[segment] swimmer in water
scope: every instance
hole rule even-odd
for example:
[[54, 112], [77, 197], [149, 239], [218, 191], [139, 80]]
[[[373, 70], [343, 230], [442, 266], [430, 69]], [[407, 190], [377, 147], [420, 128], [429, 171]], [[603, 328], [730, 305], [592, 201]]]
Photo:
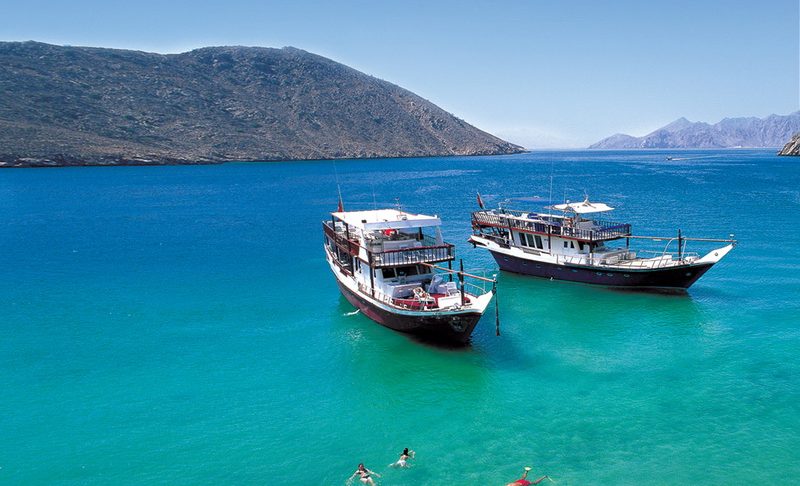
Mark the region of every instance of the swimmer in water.
[[404, 449], [399, 458], [397, 462], [390, 464], [389, 467], [411, 467], [407, 462], [415, 457], [415, 451], [404, 448]]
[[374, 486], [375, 483], [372, 476], [380, 477], [380, 475], [366, 468], [363, 463], [360, 463], [356, 471], [351, 476], [347, 481], [351, 481], [354, 477], [359, 476], [362, 483], [367, 485]]
[[527, 474], [531, 471], [531, 467], [524, 467], [524, 473], [521, 478], [513, 482], [507, 484], [506, 486], [527, 486], [536, 485], [540, 483], [544, 480], [550, 477], [546, 475], [538, 479], [533, 482], [527, 480]]

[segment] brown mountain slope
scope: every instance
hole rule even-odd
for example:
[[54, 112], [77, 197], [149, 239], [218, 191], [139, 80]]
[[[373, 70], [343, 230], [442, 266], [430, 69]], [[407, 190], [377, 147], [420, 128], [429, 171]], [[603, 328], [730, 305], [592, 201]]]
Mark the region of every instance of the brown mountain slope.
[[211, 163], [228, 161], [506, 154], [519, 152], [523, 149], [477, 129], [409, 91], [320, 56], [292, 48], [217, 47], [170, 55], [98, 48], [66, 47], [29, 42], [0, 44], [0, 165], [9, 166]]

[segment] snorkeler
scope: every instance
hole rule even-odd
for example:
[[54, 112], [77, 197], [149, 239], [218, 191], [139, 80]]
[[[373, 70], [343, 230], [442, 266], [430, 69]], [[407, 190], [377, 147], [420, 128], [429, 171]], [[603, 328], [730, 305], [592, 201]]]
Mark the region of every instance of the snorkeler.
[[526, 466], [524, 469], [524, 473], [521, 478], [513, 482], [507, 484], [506, 486], [527, 486], [536, 485], [540, 483], [546, 479], [551, 479], [546, 475], [541, 477], [533, 482], [527, 480], [527, 476], [529, 472], [530, 472], [532, 468]]
[[352, 480], [355, 476], [360, 476], [360, 480], [363, 484], [367, 484], [371, 486], [375, 486], [375, 483], [371, 476], [380, 477], [380, 474], [374, 472], [366, 468], [363, 463], [360, 463], [356, 471], [351, 476], [348, 481]]
[[400, 455], [399, 459], [395, 463], [389, 464], [389, 467], [411, 467], [408, 463], [408, 459], [413, 459], [415, 456], [415, 451], [404, 448], [403, 452]]

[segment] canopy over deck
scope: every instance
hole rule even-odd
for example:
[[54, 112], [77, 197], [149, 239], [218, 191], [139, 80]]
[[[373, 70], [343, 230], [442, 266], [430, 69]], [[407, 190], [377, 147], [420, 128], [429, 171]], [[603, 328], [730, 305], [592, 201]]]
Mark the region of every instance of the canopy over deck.
[[331, 215], [344, 222], [351, 227], [358, 228], [368, 231], [376, 231], [390, 229], [402, 229], [439, 226], [441, 225], [441, 221], [438, 217], [426, 215], [409, 213], [394, 209], [381, 209], [379, 210], [335, 212]]
[[603, 203], [590, 203], [588, 198], [581, 202], [560, 204], [551, 206], [547, 208], [562, 211], [570, 211], [578, 214], [582, 214], [602, 212], [611, 211], [615, 209]]

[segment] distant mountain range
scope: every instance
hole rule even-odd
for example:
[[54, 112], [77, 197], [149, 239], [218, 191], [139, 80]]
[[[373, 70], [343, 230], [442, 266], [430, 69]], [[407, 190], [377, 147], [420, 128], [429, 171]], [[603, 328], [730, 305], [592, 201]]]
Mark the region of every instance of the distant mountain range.
[[713, 125], [702, 122], [691, 122], [685, 118], [681, 118], [643, 137], [635, 137], [624, 134], [617, 134], [602, 140], [590, 146], [589, 149], [630, 149], [653, 148], [725, 148], [742, 147], [781, 148], [792, 135], [800, 130], [800, 111], [784, 116], [774, 114], [762, 119], [754, 117], [726, 118]]
[[520, 153], [523, 149], [478, 129], [411, 92], [318, 55], [294, 48], [212, 47], [174, 55], [166, 55], [114, 49], [57, 46], [34, 42], [1, 42], [0, 51], [0, 166], [155, 164], [347, 158], [503, 154]]

